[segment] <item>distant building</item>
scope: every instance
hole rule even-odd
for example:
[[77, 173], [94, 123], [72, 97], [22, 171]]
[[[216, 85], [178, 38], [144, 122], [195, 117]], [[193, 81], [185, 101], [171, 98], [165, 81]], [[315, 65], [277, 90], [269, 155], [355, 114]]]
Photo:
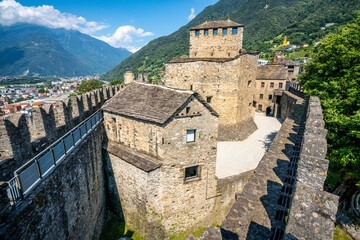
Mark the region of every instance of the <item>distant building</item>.
[[259, 66], [267, 64], [269, 61], [264, 59], [258, 59], [258, 63], [257, 66]]
[[274, 115], [275, 104], [279, 101], [278, 96], [281, 96], [283, 91], [285, 90], [288, 79], [288, 72], [287, 68], [283, 65], [267, 64], [268, 65], [259, 66], [257, 71], [255, 92], [254, 97], [253, 107], [255, 107], [257, 111], [264, 112], [268, 115]]

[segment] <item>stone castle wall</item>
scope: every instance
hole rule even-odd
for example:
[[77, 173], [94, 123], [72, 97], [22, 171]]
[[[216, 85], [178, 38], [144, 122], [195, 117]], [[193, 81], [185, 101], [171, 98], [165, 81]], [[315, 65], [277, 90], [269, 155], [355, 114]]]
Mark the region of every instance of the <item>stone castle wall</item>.
[[[71, 222], [73, 229], [64, 225], [68, 221], [79, 221], [100, 231], [99, 227], [94, 226], [95, 216], [99, 215], [103, 208], [103, 194], [104, 190], [101, 166], [101, 147], [103, 131], [93, 133], [86, 147], [79, 147], [76, 157], [73, 152], [69, 160], [62, 164], [41, 184], [37, 187], [32, 195], [24, 200], [19, 206], [11, 205], [7, 192], [7, 181], [11, 179], [15, 170], [66, 133], [97, 110], [108, 99], [121, 89], [121, 85], [98, 90], [62, 101], [57, 102], [55, 108], [50, 104], [46, 104], [41, 108], [33, 108], [30, 117], [19, 113], [13, 114], [0, 121], [0, 138], [1, 148], [0, 167], [1, 171], [0, 178], [1, 211], [0, 217], [7, 225], [1, 225], [1, 231], [11, 231], [8, 233], [1, 232], [6, 236], [19, 236], [12, 228], [17, 228], [24, 232], [26, 227], [34, 233], [22, 235], [38, 238], [38, 236], [55, 236], [43, 221], [57, 221], [58, 226], [53, 228], [63, 232], [65, 236], [73, 236], [70, 234], [82, 234], [89, 239], [98, 234], [89, 229], [85, 230], [79, 224], [79, 229], [75, 229], [78, 223]], [[79, 217], [72, 215], [73, 207], [75, 203], [88, 213], [78, 212]], [[54, 211], [53, 215], [45, 218], [46, 211]], [[57, 193], [65, 196], [53, 199]], [[86, 203], [93, 196], [95, 197], [91, 203]], [[19, 219], [23, 219], [21, 226], [17, 226], [19, 223]], [[46, 205], [50, 210], [41, 206]], [[72, 167], [67, 167], [68, 162]], [[36, 222], [32, 219], [35, 215]], [[77, 192], [72, 191], [77, 188]]]
[[[267, 152], [249, 179], [241, 193], [236, 196], [236, 200], [220, 229], [208, 227], [199, 239], [215, 240], [220, 239], [286, 239], [290, 240], [301, 239], [332, 239], [338, 204], [338, 197], [323, 190], [324, 182], [326, 178], [328, 162], [325, 158], [327, 145], [325, 136], [327, 132], [324, 128], [324, 123], [319, 99], [311, 96], [307, 108], [304, 100], [289, 92], [283, 92], [287, 100], [281, 106], [284, 114], [285, 120]], [[195, 240], [198, 239], [191, 236], [187, 239]]]
[[2, 169], [0, 176], [0, 181], [7, 181], [14, 171], [21, 166], [31, 158], [66, 133], [101, 107], [102, 104], [120, 90], [121, 86], [112, 86], [87, 93], [79, 96], [71, 97], [63, 101], [57, 101], [55, 107], [50, 104], [46, 104], [42, 107], [33, 107], [32, 113], [29, 117], [21, 113], [17, 113], [10, 115], [5, 119], [0, 121], [0, 169]]
[[[100, 125], [95, 131], [54, 170], [19, 206], [14, 207], [9, 211], [3, 212], [0, 231], [0, 239], [78, 239], [99, 239], [105, 217], [105, 196], [102, 155], [103, 127]], [[2, 201], [7, 199], [6, 191], [2, 191], [5, 184], [3, 184], [0, 190]]]
[[220, 114], [219, 122], [219, 134], [218, 141], [235, 140], [243, 140], [257, 128], [253, 120], [254, 116], [254, 110], [252, 106], [255, 83], [257, 61], [258, 55], [244, 54], [234, 59], [223, 62], [202, 61], [170, 63], [166, 64], [165, 86], [181, 89], [191, 89], [196, 92], [205, 100], [211, 99], [209, 104]]
[[233, 58], [239, 55], [242, 48], [243, 36], [243, 27], [238, 27], [237, 34], [232, 34], [232, 28], [227, 28], [227, 34], [223, 35], [222, 28], [218, 28], [218, 35], [213, 35], [213, 29], [208, 29], [208, 36], [205, 36], [204, 29], [199, 30], [199, 36], [196, 36], [196, 31], [191, 29], [190, 34], [190, 43], [189, 47], [190, 53], [190, 58]]

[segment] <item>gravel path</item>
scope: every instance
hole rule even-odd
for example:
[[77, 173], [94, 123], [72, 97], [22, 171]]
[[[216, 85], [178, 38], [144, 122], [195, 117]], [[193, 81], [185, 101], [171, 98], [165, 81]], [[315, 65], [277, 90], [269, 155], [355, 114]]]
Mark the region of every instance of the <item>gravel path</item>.
[[223, 178], [239, 174], [251, 170], [255, 169], [279, 130], [283, 121], [272, 117], [267, 117], [263, 114], [255, 113], [255, 122], [259, 128], [253, 134], [243, 141], [233, 142], [218, 142], [217, 147], [216, 174], [217, 178]]

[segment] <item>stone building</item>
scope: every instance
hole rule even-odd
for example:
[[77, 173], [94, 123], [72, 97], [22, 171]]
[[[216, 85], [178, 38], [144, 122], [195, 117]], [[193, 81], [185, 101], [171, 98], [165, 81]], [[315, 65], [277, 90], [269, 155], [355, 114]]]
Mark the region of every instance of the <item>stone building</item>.
[[[206, 22], [190, 30], [190, 58], [176, 58], [165, 64], [166, 71], [164, 79], [166, 86], [174, 88], [192, 90], [196, 92], [219, 113], [219, 141], [230, 141], [243, 140], [256, 130], [257, 126], [254, 122], [254, 110], [252, 106], [256, 74], [258, 55], [254, 53], [243, 53], [242, 48], [242, 25], [229, 20], [223, 21]], [[227, 29], [227, 34], [224, 34], [224, 29]], [[218, 35], [214, 34], [215, 29]]]
[[215, 169], [218, 121], [218, 114], [203, 100], [193, 91], [172, 89], [167, 87], [133, 82], [104, 105], [104, 123], [108, 141], [107, 148], [108, 160], [112, 169], [118, 194], [121, 201], [122, 209], [126, 222], [143, 236], [152, 239], [161, 239], [176, 232], [190, 228], [199, 223], [211, 222], [210, 214], [214, 214], [216, 189]]
[[233, 58], [239, 55], [239, 51], [242, 49], [243, 35], [243, 25], [229, 20], [225, 21], [216, 21], [206, 22], [195, 27], [190, 29], [190, 58]]
[[268, 115], [270, 114], [272, 115], [274, 111], [276, 103], [279, 103], [282, 93], [285, 89], [288, 78], [288, 70], [283, 65], [267, 64], [265, 65], [259, 66], [257, 72], [253, 105], [257, 111], [264, 112]]
[[297, 76], [299, 73], [300, 69], [300, 65], [292, 60], [285, 57], [281, 57], [277, 58], [269, 64], [280, 65], [284, 66], [287, 70], [287, 77], [289, 81], [295, 81], [297, 80]]

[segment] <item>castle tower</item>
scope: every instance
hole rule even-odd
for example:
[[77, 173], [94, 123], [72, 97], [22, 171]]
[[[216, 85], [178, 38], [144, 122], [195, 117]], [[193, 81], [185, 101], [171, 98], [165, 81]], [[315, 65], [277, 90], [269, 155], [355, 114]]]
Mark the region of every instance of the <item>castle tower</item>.
[[134, 81], [135, 77], [135, 76], [132, 72], [128, 71], [124, 73], [124, 83], [127, 84], [128, 84]]
[[237, 23], [230, 20], [224, 21], [214, 21], [206, 22], [195, 27], [190, 29], [190, 58], [233, 58], [239, 55], [240, 50], [242, 49], [243, 33], [243, 25]]

